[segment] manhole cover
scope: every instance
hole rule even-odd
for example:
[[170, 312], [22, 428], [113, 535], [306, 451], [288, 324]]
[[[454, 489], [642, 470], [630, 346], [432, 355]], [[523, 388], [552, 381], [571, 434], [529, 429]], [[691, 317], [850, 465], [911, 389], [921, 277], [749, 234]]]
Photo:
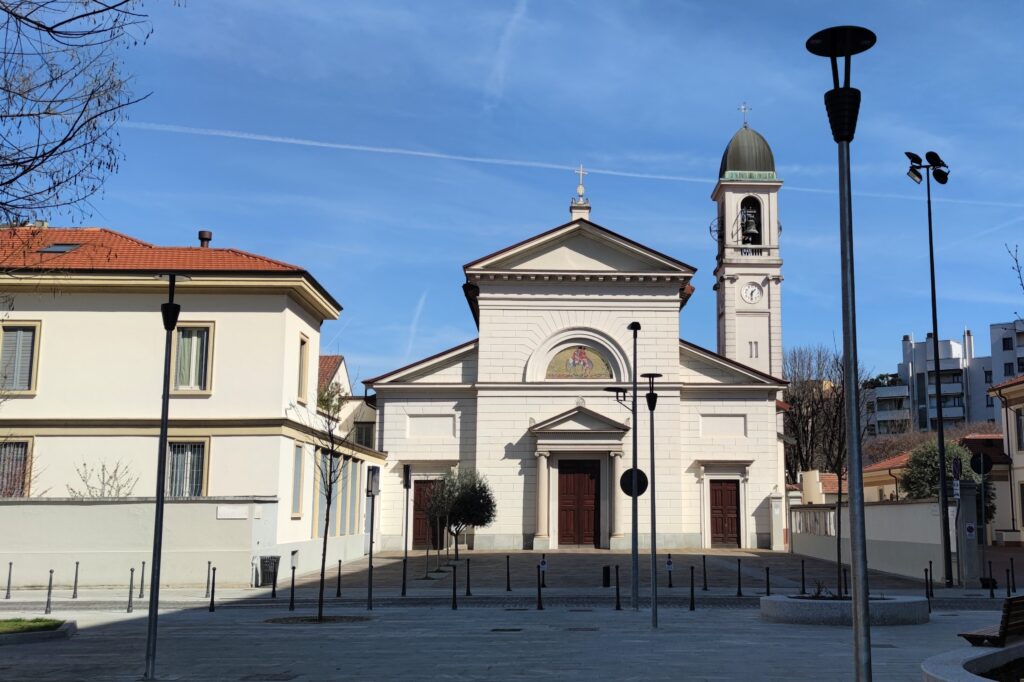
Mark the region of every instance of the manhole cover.
[[[313, 616], [284, 617], [267, 619], [263, 622], [274, 624], [322, 624]], [[347, 615], [340, 616], [324, 616], [322, 623], [346, 623], [365, 622], [371, 620], [369, 616]]]
[[520, 632], [523, 630], [520, 628], [492, 628], [490, 632]]
[[593, 612], [593, 609], [568, 609], [569, 612]]
[[578, 632], [587, 632], [598, 631], [598, 628], [594, 627], [571, 627], [566, 629], [567, 631]]
[[239, 678], [242, 682], [288, 682], [297, 679], [298, 675], [290, 673], [257, 673]]

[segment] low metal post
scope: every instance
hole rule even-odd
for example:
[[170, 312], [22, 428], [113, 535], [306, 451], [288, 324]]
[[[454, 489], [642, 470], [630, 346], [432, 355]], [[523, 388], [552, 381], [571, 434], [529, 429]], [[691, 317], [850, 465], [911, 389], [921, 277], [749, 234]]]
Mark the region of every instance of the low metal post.
[[209, 597], [210, 592], [210, 588], [211, 572], [212, 562], [208, 560], [208, 568], [206, 582], [206, 587], [204, 597]]
[[765, 566], [766, 584], [766, 596], [771, 596], [770, 573], [770, 567]]
[[992, 561], [988, 561], [989, 577], [989, 584], [990, 598], [994, 598], [994, 593], [995, 583], [993, 575]]
[[542, 574], [541, 569], [539, 564], [537, 567], [537, 610], [544, 610], [542, 599]]
[[617, 564], [615, 567], [615, 611], [621, 611], [620, 585], [619, 576], [619, 567]]
[[407, 596], [407, 564], [408, 560], [407, 557], [403, 557], [402, 562], [402, 583], [401, 596]]
[[279, 565], [279, 561], [275, 568], [274, 577], [272, 583], [272, 589], [271, 598], [275, 600], [277, 595], [276, 592], [276, 588], [278, 573]]
[[452, 597], [451, 610], [457, 610], [457, 568], [456, 564], [451, 566], [452, 572]]
[[690, 568], [690, 593], [689, 610], [694, 612], [695, 608], [695, 567], [691, 565]]
[[[546, 581], [546, 570], [541, 570], [541, 588], [547, 588]], [[547, 564], [546, 559], [546, 554], [542, 554], [542, 565], [546, 569]]]
[[140, 599], [144, 597], [144, 590], [145, 568], [146, 562], [142, 561], [141, 569], [140, 574], [140, 588], [138, 596]]
[[932, 566], [933, 562], [929, 559], [929, 590], [930, 594], [934, 599], [934, 571]]
[[428, 541], [424, 557], [425, 561], [424, 566], [424, 574], [423, 578], [424, 580], [428, 579], [429, 575], [429, 568], [430, 548], [430, 544]]
[[5, 600], [11, 599], [11, 580], [12, 574], [13, 562], [9, 562], [9, 568], [5, 596]]
[[53, 581], [53, 569], [49, 569], [49, 581], [47, 595], [47, 599], [45, 608], [44, 613], [49, 615], [51, 612], [52, 585]]
[[805, 574], [805, 560], [801, 558], [801, 586], [800, 595], [806, 595]]
[[509, 592], [511, 591], [510, 573], [510, 556], [506, 554], [506, 591]]
[[[336, 585], [336, 598], [341, 598], [341, 573], [342, 561], [338, 559], [338, 565]], [[404, 595], [404, 589], [403, 591], [403, 597]]]
[[671, 556], [669, 553], [666, 565], [666, 570], [668, 574], [668, 588], [673, 588], [673, 568], [674, 568]]
[[1011, 597], [1010, 574], [1009, 567], [1006, 570], [1006, 597], [1009, 598]]
[[707, 591], [708, 589], [707, 575], [706, 560], [706, 555], [702, 555], [702, 570], [703, 584], [702, 591]]
[[1015, 595], [1017, 591], [1016, 588], [1015, 573], [1014, 558], [1011, 556], [1009, 560], [1010, 562], [1010, 582], [1012, 586], [1012, 591]]
[[295, 611], [295, 573], [296, 569], [293, 565], [291, 568], [291, 583], [290, 596], [289, 611]]
[[471, 577], [470, 560], [468, 557], [466, 560], [466, 585], [465, 596], [472, 596], [471, 589]]
[[737, 559], [737, 592], [736, 597], [743, 597], [742, 591], [741, 568], [741, 559]]
[[843, 566], [843, 596], [849, 596], [848, 571], [848, 567]]
[[215, 612], [215, 591], [216, 571], [216, 567], [212, 567], [212, 575], [211, 582], [210, 597], [209, 612]]
[[75, 570], [73, 590], [72, 599], [77, 599], [78, 595], [78, 583], [79, 567], [79, 563], [77, 560], [75, 563]]
[[135, 569], [132, 567], [130, 570], [130, 580], [128, 600], [127, 613], [132, 613], [133, 611], [134, 580], [134, 573]]
[[931, 595], [929, 587], [929, 569], [924, 569], [924, 588], [926, 599], [928, 606], [929, 613], [931, 613]]

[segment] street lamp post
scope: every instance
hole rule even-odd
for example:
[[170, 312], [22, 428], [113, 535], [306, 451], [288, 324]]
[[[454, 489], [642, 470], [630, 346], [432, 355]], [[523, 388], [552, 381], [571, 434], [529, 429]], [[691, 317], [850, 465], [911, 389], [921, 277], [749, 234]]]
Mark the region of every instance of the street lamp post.
[[939, 479], [938, 492], [940, 511], [940, 522], [943, 559], [944, 585], [948, 588], [953, 586], [948, 507], [946, 459], [942, 397], [940, 378], [940, 355], [938, 329], [932, 218], [931, 189], [930, 185], [932, 176], [940, 184], [945, 184], [948, 180], [948, 167], [937, 153], [930, 151], [926, 154], [927, 163], [923, 162], [920, 156], [912, 152], [905, 152], [911, 164], [907, 175], [919, 185], [923, 176], [926, 181], [927, 195], [928, 241], [929, 249], [932, 332], [938, 454]]
[[656, 515], [655, 474], [655, 436], [654, 417], [658, 396], [654, 389], [654, 380], [663, 376], [657, 373], [646, 373], [641, 376], [649, 380], [649, 389], [645, 396], [649, 410], [650, 458], [650, 492], [651, 538], [650, 558], [651, 564], [652, 628], [658, 628], [657, 566]]
[[150, 596], [147, 625], [147, 635], [144, 680], [155, 680], [155, 662], [157, 635], [163, 524], [165, 496], [170, 374], [173, 335], [180, 312], [180, 305], [174, 302], [176, 274], [169, 274], [168, 302], [161, 304], [161, 311], [165, 333], [165, 341], [161, 414], [158, 449], [154, 532], [151, 568]]
[[[875, 44], [876, 35], [868, 29], [854, 26], [837, 26], [820, 31], [807, 40], [806, 47], [812, 54], [830, 58], [834, 89], [825, 93], [824, 99], [833, 137], [838, 146], [841, 265], [844, 383], [850, 500], [849, 508], [853, 597], [854, 662], [856, 679], [863, 682], [872, 679], [871, 661], [866, 549], [860, 429], [856, 318], [850, 165], [850, 143], [854, 138], [860, 102], [860, 91], [850, 86], [850, 61], [852, 56], [868, 50]], [[844, 80], [840, 87], [838, 57], [844, 57]]]
[[632, 396], [631, 403], [632, 425], [632, 518], [631, 529], [632, 533], [631, 544], [631, 606], [634, 611], [639, 610], [639, 577], [638, 540], [638, 492], [639, 484], [638, 473], [638, 445], [636, 428], [637, 422], [637, 344], [638, 332], [641, 328], [640, 322], [634, 321], [628, 325], [627, 329], [632, 331], [633, 345], [633, 353], [631, 374], [632, 378]]

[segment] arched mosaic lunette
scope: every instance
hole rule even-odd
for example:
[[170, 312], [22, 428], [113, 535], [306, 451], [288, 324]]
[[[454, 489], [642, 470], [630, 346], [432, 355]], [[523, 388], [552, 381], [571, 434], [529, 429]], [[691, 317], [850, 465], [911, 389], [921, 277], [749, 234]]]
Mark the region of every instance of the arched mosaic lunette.
[[545, 379], [609, 380], [613, 378], [611, 367], [600, 351], [593, 346], [585, 344], [574, 344], [562, 349], [553, 356], [547, 367]]

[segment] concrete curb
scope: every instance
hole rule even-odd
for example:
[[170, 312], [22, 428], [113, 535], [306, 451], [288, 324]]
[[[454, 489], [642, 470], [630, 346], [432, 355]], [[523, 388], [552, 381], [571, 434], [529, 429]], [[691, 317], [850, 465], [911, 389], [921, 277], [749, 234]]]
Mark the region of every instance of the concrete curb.
[[[852, 600], [810, 599], [792, 598], [788, 596], [772, 596], [760, 598], [761, 617], [766, 621], [779, 623], [851, 626], [853, 605]], [[929, 622], [929, 607], [925, 597], [886, 597], [888, 598], [869, 601], [868, 607], [870, 624], [874, 626], [905, 625], [923, 624]]]
[[77, 622], [73, 621], [65, 621], [59, 628], [52, 630], [6, 634], [0, 635], [0, 646], [25, 644], [58, 639], [68, 639], [77, 633]]
[[923, 681], [928, 682], [966, 682], [986, 679], [975, 673], [986, 672], [1024, 656], [1024, 642], [1019, 642], [1000, 649], [983, 647], [963, 647], [926, 659], [921, 666]]

